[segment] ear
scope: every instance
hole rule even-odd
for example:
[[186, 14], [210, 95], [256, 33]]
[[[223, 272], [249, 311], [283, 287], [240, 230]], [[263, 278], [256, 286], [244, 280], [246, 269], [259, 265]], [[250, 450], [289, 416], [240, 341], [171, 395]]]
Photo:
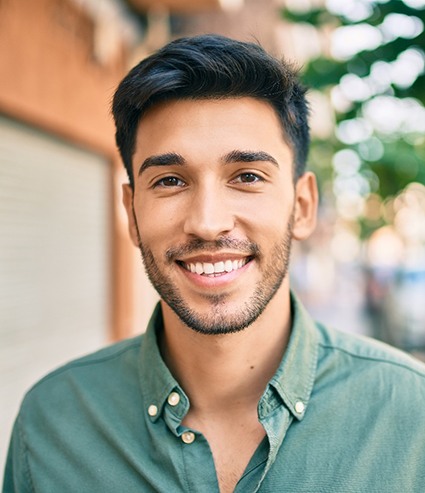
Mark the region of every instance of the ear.
[[131, 240], [136, 247], [139, 247], [138, 236], [137, 231], [136, 220], [134, 212], [133, 203], [133, 194], [134, 194], [133, 190], [129, 184], [123, 184], [122, 188], [123, 194], [123, 204], [125, 208], [127, 214], [128, 222], [129, 233]]
[[315, 229], [318, 204], [318, 193], [316, 179], [315, 175], [311, 172], [305, 172], [297, 181], [295, 191], [295, 204], [294, 215], [293, 238], [297, 240], [303, 240], [309, 237]]

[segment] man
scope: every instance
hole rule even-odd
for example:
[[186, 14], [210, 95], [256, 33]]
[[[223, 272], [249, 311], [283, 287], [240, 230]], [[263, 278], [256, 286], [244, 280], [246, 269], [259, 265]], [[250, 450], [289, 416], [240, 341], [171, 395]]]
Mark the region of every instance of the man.
[[45, 377], [27, 394], [14, 429], [5, 480], [5, 491], [66, 492], [364, 492], [424, 492], [425, 488], [425, 368], [404, 354], [377, 343], [342, 334], [314, 323], [289, 288], [288, 266], [291, 241], [307, 239], [314, 227], [317, 204], [315, 177], [305, 170], [308, 142], [307, 109], [304, 92], [290, 66], [267, 55], [259, 46], [210, 35], [175, 41], [140, 63], [124, 78], [114, 97], [113, 112], [117, 128], [117, 142], [131, 182], [123, 187], [131, 238], [141, 252], [148, 275], [161, 298], [145, 334], [73, 362]]

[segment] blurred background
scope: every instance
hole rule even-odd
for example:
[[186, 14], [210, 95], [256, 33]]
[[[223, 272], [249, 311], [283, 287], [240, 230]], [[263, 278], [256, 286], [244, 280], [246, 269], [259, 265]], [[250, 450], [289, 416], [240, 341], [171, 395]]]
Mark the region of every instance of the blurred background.
[[131, 66], [168, 41], [181, 36], [212, 32], [250, 41], [257, 40], [271, 53], [297, 62], [304, 82], [310, 87], [312, 142], [309, 165], [318, 175], [321, 197], [319, 225], [311, 241], [293, 246], [292, 284], [315, 318], [342, 330], [374, 336], [423, 358], [425, 338], [425, 0], [31, 0], [0, 0], [0, 468], [4, 462], [11, 427], [24, 392], [46, 372], [70, 359], [144, 330], [157, 297], [144, 275], [138, 252], [128, 243], [126, 218], [121, 204], [121, 184], [127, 180], [115, 148], [110, 103], [115, 86]]

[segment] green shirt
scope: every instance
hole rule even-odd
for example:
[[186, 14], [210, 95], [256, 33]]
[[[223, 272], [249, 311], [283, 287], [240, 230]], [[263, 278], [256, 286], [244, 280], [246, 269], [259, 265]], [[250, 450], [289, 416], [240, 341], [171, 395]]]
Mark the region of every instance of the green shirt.
[[[258, 405], [258, 417], [267, 435], [256, 451], [236, 487], [236, 492], [356, 493], [361, 492], [425, 493], [425, 366], [406, 355], [376, 342], [333, 331], [313, 322], [299, 302], [292, 298], [293, 324], [289, 345], [278, 370], [267, 386]], [[162, 361], [156, 341], [156, 331], [162, 328], [161, 310], [157, 306], [145, 335], [119, 343], [71, 363], [51, 373], [34, 386], [26, 395], [14, 428], [5, 477], [4, 492], [81, 493], [153, 492], [176, 493], [180, 492], [207, 493], [218, 492], [218, 484], [211, 451], [203, 435], [180, 424], [189, 408], [189, 399]]]

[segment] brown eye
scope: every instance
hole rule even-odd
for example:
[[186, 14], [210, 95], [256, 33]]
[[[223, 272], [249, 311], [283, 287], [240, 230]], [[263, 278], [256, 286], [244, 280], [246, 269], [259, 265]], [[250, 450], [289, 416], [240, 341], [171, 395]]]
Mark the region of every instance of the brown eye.
[[244, 173], [240, 175], [239, 176], [239, 181], [243, 183], [254, 183], [258, 181], [261, 181], [261, 178], [257, 175], [253, 173]]
[[181, 187], [185, 185], [185, 183], [180, 179], [176, 177], [172, 176], [168, 176], [168, 177], [163, 178], [158, 181], [155, 183], [155, 187], [163, 187], [167, 188], [176, 187]]

